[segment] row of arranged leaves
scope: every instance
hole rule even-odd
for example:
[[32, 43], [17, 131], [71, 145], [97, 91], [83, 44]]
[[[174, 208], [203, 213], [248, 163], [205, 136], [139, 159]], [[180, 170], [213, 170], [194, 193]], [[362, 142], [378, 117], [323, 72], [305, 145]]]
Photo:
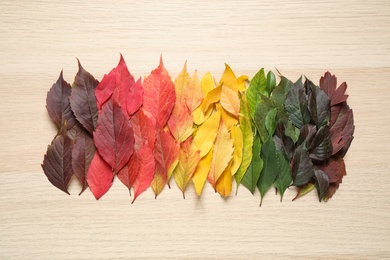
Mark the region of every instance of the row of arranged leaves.
[[320, 79], [319, 87], [307, 79], [293, 82], [283, 76], [277, 85], [275, 76], [271, 71], [267, 73], [262, 69], [249, 81], [247, 76], [237, 77], [227, 64], [219, 83], [207, 72], [200, 80], [196, 71], [190, 76], [185, 65], [173, 83], [161, 59], [159, 66], [143, 79], [135, 81], [121, 55], [119, 64], [99, 82], [79, 64], [79, 70], [72, 85], [64, 81], [62, 73], [47, 95], [47, 110], [58, 131], [47, 151], [42, 166], [47, 177], [54, 186], [67, 193], [70, 179], [74, 174], [82, 186], [81, 194], [88, 186], [97, 200], [111, 188], [115, 175], [133, 194], [133, 201], [150, 186], [157, 197], [173, 176], [184, 197], [186, 188], [192, 181], [199, 196], [207, 180], [221, 196], [226, 197], [232, 192], [233, 177], [237, 185], [242, 184], [252, 193], [259, 189], [262, 201], [266, 192], [273, 186], [282, 198], [286, 189], [291, 186], [297, 187], [297, 198], [316, 188], [320, 201], [331, 198], [340, 184], [346, 172], [343, 158], [351, 144], [354, 130], [353, 114], [347, 103], [346, 82], [337, 87], [337, 78], [328, 72]]

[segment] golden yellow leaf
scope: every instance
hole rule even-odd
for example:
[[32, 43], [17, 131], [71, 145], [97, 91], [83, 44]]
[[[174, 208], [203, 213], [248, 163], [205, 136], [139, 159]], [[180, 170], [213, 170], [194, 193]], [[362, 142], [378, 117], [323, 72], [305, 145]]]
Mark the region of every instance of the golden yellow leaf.
[[185, 190], [188, 183], [191, 179], [195, 171], [200, 160], [200, 152], [193, 144], [193, 140], [190, 136], [185, 142], [181, 143], [179, 161], [173, 173], [174, 178], [178, 186], [183, 194], [183, 198], [185, 198]]
[[239, 89], [240, 91], [237, 79], [234, 73], [230, 67], [230, 66], [225, 63], [225, 70], [220, 80], [219, 84], [222, 85], [229, 87], [231, 89], [237, 93], [238, 93]]
[[210, 106], [208, 110], [204, 113], [203, 112], [201, 106], [198, 106], [192, 113], [194, 123], [198, 125], [200, 125], [204, 123], [206, 119], [208, 119], [212, 113], [213, 111], [213, 106]]
[[202, 157], [206, 155], [210, 150], [214, 143], [214, 141], [217, 135], [221, 115], [218, 111], [213, 114], [198, 128], [195, 136], [193, 141], [195, 146], [200, 150], [200, 156]]
[[213, 154], [213, 146], [210, 151], [203, 157], [201, 159], [199, 162], [197, 167], [193, 175], [192, 180], [194, 184], [197, 195], [200, 196], [202, 191], [209, 172], [211, 165], [212, 158]]
[[231, 175], [235, 174], [239, 168], [242, 162], [243, 150], [243, 137], [241, 129], [237, 126], [235, 125], [230, 128], [231, 137], [233, 140], [234, 150], [233, 155], [233, 159], [231, 165]]
[[238, 96], [238, 93], [225, 86], [222, 86], [221, 91], [220, 102], [222, 106], [225, 110], [233, 115], [238, 117], [238, 116], [240, 112], [240, 100]]
[[217, 112], [218, 110], [221, 114], [222, 119], [224, 123], [228, 129], [229, 130], [234, 125], [238, 124], [238, 118], [228, 112], [222, 107], [220, 103], [216, 103], [215, 105]]
[[219, 85], [218, 87], [214, 89], [207, 93], [200, 106], [202, 107], [202, 111], [205, 113], [212, 105], [220, 101], [222, 85]]
[[175, 80], [174, 85], [175, 83], [176, 100], [178, 100], [180, 102], [184, 102], [185, 92], [186, 94], [187, 88], [187, 84], [190, 78], [189, 79], [189, 75], [187, 72], [187, 63], [186, 61], [181, 72]]
[[201, 88], [203, 95], [207, 95], [208, 92], [212, 91], [215, 87], [214, 81], [212, 76], [209, 71], [202, 77], [201, 82]]
[[223, 172], [219, 179], [217, 181], [215, 190], [222, 196], [226, 198], [231, 193], [232, 189], [232, 182], [231, 167], [231, 163], [229, 163], [225, 170]]
[[233, 145], [233, 141], [230, 136], [228, 130], [225, 125], [221, 122], [219, 125], [218, 133], [216, 139], [215, 139], [213, 155], [209, 174], [208, 179], [215, 189], [216, 187], [215, 185], [218, 180], [228, 165], [232, 158], [233, 150], [234, 152]]
[[241, 91], [245, 91], [246, 89], [246, 82], [247, 82], [249, 77], [246, 75], [242, 75], [237, 79], [238, 83], [238, 89]]

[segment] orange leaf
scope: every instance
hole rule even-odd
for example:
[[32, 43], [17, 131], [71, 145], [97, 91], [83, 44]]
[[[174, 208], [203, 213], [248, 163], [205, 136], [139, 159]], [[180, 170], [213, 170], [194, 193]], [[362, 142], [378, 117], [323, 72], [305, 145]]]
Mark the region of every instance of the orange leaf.
[[168, 121], [168, 126], [170, 131], [174, 137], [176, 141], [181, 142], [185, 141], [192, 134], [193, 130], [193, 119], [185, 103], [180, 103], [177, 99], [174, 108], [170, 117]]
[[199, 79], [196, 71], [195, 70], [193, 75], [188, 82], [184, 93], [184, 97], [186, 104], [188, 108], [191, 113], [198, 107], [199, 107], [203, 99], [203, 94], [201, 88]]
[[216, 184], [216, 190], [221, 196], [226, 197], [231, 193], [232, 189], [232, 179], [231, 168], [231, 164], [230, 162], [218, 180]]
[[228, 112], [237, 117], [239, 117], [238, 116], [240, 112], [240, 101], [238, 96], [236, 92], [225, 86], [222, 86], [221, 93], [221, 97], [220, 102], [223, 108]]

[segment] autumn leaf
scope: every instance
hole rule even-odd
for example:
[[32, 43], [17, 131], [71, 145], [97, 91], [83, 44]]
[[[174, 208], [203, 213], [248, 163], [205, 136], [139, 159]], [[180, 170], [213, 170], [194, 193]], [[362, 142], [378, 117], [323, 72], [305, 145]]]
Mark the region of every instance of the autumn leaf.
[[141, 105], [143, 100], [142, 97], [143, 91], [139, 81], [135, 82], [133, 77], [130, 73], [124, 60], [123, 56], [121, 54], [119, 64], [115, 68], [111, 70], [109, 74], [104, 76], [101, 82], [97, 86], [95, 92], [98, 108], [100, 111], [102, 108], [104, 103], [109, 100], [112, 95], [115, 103], [116, 101], [123, 110], [124, 114], [130, 116], [136, 112]]
[[179, 160], [179, 146], [178, 144], [169, 132], [165, 132], [163, 128], [158, 128], [156, 132], [156, 139], [154, 152], [155, 160], [155, 173], [154, 178], [151, 185], [156, 197], [162, 190], [171, 176]]
[[244, 147], [243, 138], [243, 134], [238, 126], [232, 126], [231, 131], [231, 137], [233, 140], [233, 144], [234, 148], [233, 157], [231, 164], [231, 173], [232, 175], [236, 174], [236, 173], [240, 166], [242, 162], [243, 154], [243, 145]]
[[328, 194], [329, 184], [329, 180], [327, 175], [321, 170], [315, 170], [314, 175], [316, 182], [315, 184], [318, 192], [319, 200], [319, 201], [323, 200], [326, 195]]
[[[336, 162], [338, 167], [337, 174], [337, 181], [330, 183], [329, 186], [328, 193], [324, 199], [325, 200], [327, 200], [331, 198], [337, 190], [342, 182], [343, 177], [346, 175], [346, 168], [345, 163], [342, 157], [340, 156], [336, 156], [331, 158], [331, 162]], [[328, 173], [325, 174], [329, 175]]]
[[228, 164], [228, 165], [221, 175], [218, 179], [215, 186], [216, 186], [216, 192], [218, 192], [222, 197], [226, 197], [225, 198], [229, 196], [232, 190], [232, 180], [231, 167], [231, 163]]
[[208, 118], [198, 129], [194, 138], [194, 144], [200, 151], [200, 156], [202, 157], [206, 155], [210, 150], [212, 147], [218, 131], [220, 120], [220, 112], [217, 111]]
[[301, 145], [296, 149], [291, 162], [291, 171], [293, 179], [293, 185], [296, 186], [302, 186], [306, 184], [311, 180], [314, 175], [314, 169], [313, 164], [310, 158], [310, 155], [305, 145]]
[[327, 95], [318, 87], [313, 84], [310, 80], [306, 80], [305, 83], [305, 88], [309, 91], [308, 98], [308, 106], [311, 117], [314, 122], [317, 126], [319, 128], [324, 125], [328, 124], [329, 120], [330, 112], [330, 101]]
[[65, 130], [63, 134], [56, 136], [48, 147], [47, 151], [44, 157], [43, 164], [41, 165], [45, 174], [50, 182], [56, 187], [69, 195], [68, 186], [71, 178], [73, 174], [72, 165], [72, 154], [73, 144], [72, 140], [68, 137]]
[[202, 112], [205, 113], [209, 110], [212, 105], [220, 101], [221, 95], [222, 86], [220, 84], [219, 86], [207, 93], [207, 94], [204, 98], [201, 104]]
[[330, 99], [330, 106], [334, 106], [341, 103], [346, 102], [348, 95], [346, 95], [347, 84], [344, 81], [338, 88], [337, 85], [337, 77], [329, 72], [327, 72], [321, 77], [320, 82], [320, 87], [327, 95]]
[[96, 152], [90, 164], [87, 175], [87, 181], [88, 185], [96, 200], [99, 200], [111, 187], [113, 182], [114, 174], [111, 169], [110, 165], [102, 158], [98, 152]]
[[225, 86], [222, 86], [221, 91], [220, 103], [225, 110], [235, 116], [238, 117], [238, 116], [240, 112], [240, 101], [238, 96], [236, 92]]
[[186, 87], [184, 95], [184, 99], [188, 109], [191, 113], [196, 110], [195, 109], [199, 107], [203, 99], [203, 95], [199, 79], [196, 71], [195, 70], [192, 76], [189, 80]]
[[180, 154], [178, 163], [173, 173], [174, 178], [178, 186], [183, 194], [183, 198], [185, 198], [185, 190], [188, 183], [191, 179], [195, 171], [200, 160], [200, 152], [193, 143], [192, 137], [190, 137], [180, 145]]
[[234, 150], [233, 145], [233, 141], [231, 138], [227, 128], [222, 122], [220, 122], [217, 135], [214, 144], [213, 156], [211, 164], [210, 171], [208, 175], [208, 180], [216, 190], [216, 183], [228, 165], [232, 158], [233, 152]]
[[99, 82], [88, 72], [82, 67], [79, 61], [78, 62], [79, 69], [76, 75], [69, 100], [71, 108], [78, 122], [92, 135], [96, 127], [98, 116], [98, 111], [95, 94], [95, 89]]
[[329, 132], [329, 125], [325, 125], [319, 129], [313, 137], [307, 140], [307, 148], [310, 154], [310, 157], [313, 159], [322, 161], [327, 159], [331, 156], [332, 152], [332, 145]]
[[147, 141], [147, 143], [152, 150], [154, 149], [154, 146], [156, 138], [156, 128], [154, 119], [150, 117], [144, 112], [143, 108], [141, 108], [131, 117], [130, 122], [132, 128], [134, 133], [134, 147], [136, 150], [140, 150], [144, 145]]
[[200, 82], [201, 90], [203, 95], [202, 96], [201, 102], [199, 106], [195, 108], [192, 112], [193, 118], [195, 124], [200, 125], [207, 119], [209, 118], [213, 111], [213, 106], [209, 106], [209, 107], [204, 113], [202, 108], [203, 100], [204, 96], [205, 96], [211, 91], [215, 88], [215, 86], [214, 81], [212, 76], [208, 71], [202, 78]]
[[213, 156], [213, 146], [210, 151], [203, 157], [201, 159], [199, 162], [197, 167], [193, 175], [192, 180], [194, 184], [197, 195], [200, 196], [202, 191], [209, 172], [210, 171], [211, 163]]
[[126, 116], [123, 112], [119, 104], [110, 99], [105, 104], [99, 114], [96, 130], [94, 133], [94, 141], [98, 151], [102, 157], [112, 168], [115, 173], [119, 172], [127, 163], [134, 150], [134, 136], [132, 128]]
[[70, 84], [66, 82], [63, 78], [63, 72], [61, 71], [60, 75], [57, 81], [52, 86], [48, 92], [46, 100], [46, 107], [49, 115], [52, 121], [58, 129], [59, 133], [62, 131], [62, 127], [65, 126], [66, 121], [66, 128], [70, 129], [76, 124], [76, 120], [71, 109], [69, 101], [69, 97], [71, 93], [71, 88]]
[[186, 61], [182, 69], [182, 70], [175, 80], [174, 85], [175, 86], [176, 100], [181, 103], [185, 102], [185, 94], [187, 90], [187, 85], [189, 81], [190, 78], [188, 73], [187, 70], [187, 63]]
[[349, 148], [354, 137], [353, 135], [355, 129], [352, 109], [345, 103], [344, 103], [331, 107], [330, 126], [331, 137], [333, 148], [332, 154], [340, 153], [342, 157], [346, 154]]
[[219, 84], [225, 86], [229, 88], [236, 93], [238, 93], [239, 90], [244, 92], [245, 88], [241, 83], [239, 86], [238, 81], [236, 76], [228, 64], [225, 63], [225, 69], [223, 73], [219, 82]]
[[185, 141], [186, 139], [192, 135], [193, 129], [193, 119], [185, 103], [180, 103], [177, 99], [176, 101], [172, 113], [168, 121], [168, 126], [170, 131], [174, 137], [176, 141], [181, 142]]
[[229, 131], [232, 127], [233, 126], [238, 124], [238, 118], [232, 114], [228, 112], [222, 107], [220, 102], [216, 103], [215, 106], [216, 111], [217, 111], [221, 113], [221, 117], [223, 122], [228, 129]]
[[75, 141], [72, 152], [72, 166], [74, 174], [82, 186], [82, 189], [79, 195], [88, 187], [88, 184], [86, 178], [90, 164], [93, 158], [96, 151], [96, 148], [94, 144], [92, 136], [85, 130], [83, 128], [79, 127], [77, 131]]
[[144, 98], [143, 107], [144, 111], [148, 112], [156, 121], [159, 126], [164, 127], [168, 120], [170, 116], [176, 100], [175, 87], [166, 69], [163, 64], [162, 57], [160, 57], [160, 63], [158, 67], [154, 70], [151, 73], [148, 77], [146, 77], [142, 84], [142, 87], [144, 91]]

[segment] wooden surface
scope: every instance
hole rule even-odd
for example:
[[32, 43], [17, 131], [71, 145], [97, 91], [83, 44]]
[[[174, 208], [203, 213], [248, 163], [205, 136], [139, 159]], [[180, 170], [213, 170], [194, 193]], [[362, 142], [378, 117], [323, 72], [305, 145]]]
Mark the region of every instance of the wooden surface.
[[[389, 114], [390, 92], [390, 1], [302, 1], [278, 0], [270, 2], [260, 1], [46, 1], [2, 1], [0, 6], [0, 259], [58, 259], [199, 258], [245, 259], [273, 258], [334, 258], [390, 258], [390, 213], [389, 198], [390, 173]], [[159, 55], [163, 54], [165, 64], [172, 77], [176, 77], [187, 59], [189, 71], [197, 69], [202, 76], [208, 70], [218, 78], [227, 62], [238, 75], [244, 73], [253, 76], [258, 69], [279, 70], [292, 80], [304, 74], [316, 82], [327, 69], [348, 83], [349, 104], [353, 108], [356, 126], [355, 137], [346, 159], [348, 173], [336, 195], [327, 203], [318, 203], [315, 192], [291, 203], [295, 190], [287, 190], [282, 203], [270, 190], [259, 209], [259, 192], [252, 196], [244, 187], [224, 201], [208, 184], [202, 196], [197, 199], [193, 186], [189, 187], [185, 201], [176, 186], [164, 190], [156, 201], [150, 188], [132, 205], [126, 188], [117, 180], [110, 191], [99, 201], [95, 201], [90, 190], [78, 197], [79, 185], [72, 181], [69, 197], [49, 184], [40, 166], [47, 147], [56, 132], [45, 110], [46, 93], [64, 68], [64, 78], [71, 83], [77, 70], [76, 57], [80, 59], [84, 67], [98, 79], [113, 68], [119, 60], [119, 52], [124, 55], [131, 73], [137, 77], [146, 75], [158, 65]]]

